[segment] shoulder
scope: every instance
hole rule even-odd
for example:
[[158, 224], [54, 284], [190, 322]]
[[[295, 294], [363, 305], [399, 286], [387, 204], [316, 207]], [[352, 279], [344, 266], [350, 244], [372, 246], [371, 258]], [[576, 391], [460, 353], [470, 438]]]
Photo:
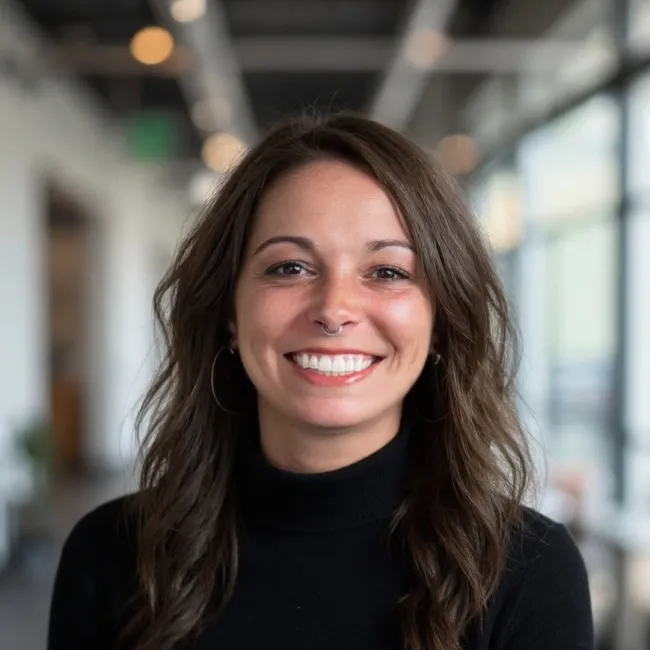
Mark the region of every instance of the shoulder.
[[135, 521], [133, 506], [134, 495], [130, 494], [103, 503], [85, 514], [77, 522], [71, 532], [71, 536], [85, 538], [99, 537], [107, 534], [112, 535], [123, 535], [131, 529]]
[[506, 568], [512, 574], [520, 576], [524, 574], [529, 575], [540, 572], [548, 578], [558, 573], [558, 577], [563, 576], [567, 578], [584, 576], [586, 571], [583, 559], [576, 543], [565, 526], [530, 508], [524, 508], [522, 520], [512, 530]]
[[92, 556], [101, 557], [105, 561], [111, 558], [126, 559], [135, 553], [137, 533], [136, 518], [133, 506], [134, 495], [127, 495], [104, 503], [89, 512], [79, 519], [70, 532], [65, 542], [62, 554], [62, 562], [67, 557], [73, 557], [80, 558]]
[[512, 529], [503, 577], [487, 617], [497, 626], [493, 631], [499, 641], [494, 647], [526, 647], [532, 650], [561, 648], [592, 649], [593, 627], [587, 571], [580, 550], [565, 526], [531, 509], [525, 508], [521, 522]]
[[133, 497], [127, 496], [103, 504], [85, 515], [74, 525], [65, 542], [59, 561], [52, 595], [48, 636], [48, 648], [102, 648], [115, 647], [117, 636], [126, 620], [127, 605], [133, 592], [136, 573], [136, 520], [131, 507]]

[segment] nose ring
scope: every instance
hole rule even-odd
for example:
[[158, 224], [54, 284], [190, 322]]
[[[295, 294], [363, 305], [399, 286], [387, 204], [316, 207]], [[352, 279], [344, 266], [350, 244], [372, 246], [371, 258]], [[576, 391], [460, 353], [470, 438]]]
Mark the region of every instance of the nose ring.
[[342, 328], [342, 324], [340, 324], [336, 330], [332, 331], [328, 330], [325, 324], [321, 324], [322, 329], [325, 335], [328, 336], [332, 337], [337, 335], [341, 332]]

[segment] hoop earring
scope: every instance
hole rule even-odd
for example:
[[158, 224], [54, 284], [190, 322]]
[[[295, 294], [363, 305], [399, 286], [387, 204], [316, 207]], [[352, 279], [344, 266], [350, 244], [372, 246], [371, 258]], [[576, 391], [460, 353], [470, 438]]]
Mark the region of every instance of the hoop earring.
[[[219, 407], [225, 412], [232, 415], [236, 415], [238, 414], [230, 410], [223, 406], [217, 397], [214, 385], [214, 369], [218, 358], [221, 353], [225, 348], [225, 346], [220, 348], [214, 358], [211, 366], [210, 379], [210, 383], [212, 395], [214, 400]], [[231, 354], [234, 354], [235, 347], [233, 342], [227, 347]]]

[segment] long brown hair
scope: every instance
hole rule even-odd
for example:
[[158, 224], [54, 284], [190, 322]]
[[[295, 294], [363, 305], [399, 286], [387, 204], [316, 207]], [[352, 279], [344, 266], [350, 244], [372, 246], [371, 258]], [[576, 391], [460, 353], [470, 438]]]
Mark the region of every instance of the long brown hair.
[[416, 422], [416, 446], [409, 495], [396, 513], [390, 532], [403, 544], [410, 562], [412, 588], [397, 604], [407, 650], [457, 650], [466, 627], [480, 618], [499, 581], [512, 528], [520, 519], [521, 505], [529, 483], [531, 464], [525, 437], [513, 404], [517, 341], [509, 318], [507, 301], [484, 242], [455, 185], [426, 154], [400, 134], [361, 116], [341, 114], [320, 118], [291, 119], [275, 128], [241, 160], [200, 215], [155, 294], [155, 315], [163, 335], [165, 359], [142, 404], [137, 427], [143, 435], [141, 488], [136, 499], [139, 525], [138, 554], [139, 597], [132, 621], [138, 650], [167, 650], [200, 630], [210, 610], [222, 611], [231, 596], [237, 579], [239, 522], [233, 467], [238, 432], [251, 424], [243, 414], [256, 414], [256, 394], [236, 355], [220, 353], [214, 368], [215, 389], [226, 411], [214, 403], [211, 388], [213, 358], [229, 344], [228, 321], [232, 314], [234, 290], [257, 205], [266, 188], [282, 174], [310, 162], [326, 158], [346, 161], [365, 170], [382, 184], [398, 206], [418, 254], [436, 307], [435, 342], [443, 362], [427, 364], [404, 404], [405, 415]]

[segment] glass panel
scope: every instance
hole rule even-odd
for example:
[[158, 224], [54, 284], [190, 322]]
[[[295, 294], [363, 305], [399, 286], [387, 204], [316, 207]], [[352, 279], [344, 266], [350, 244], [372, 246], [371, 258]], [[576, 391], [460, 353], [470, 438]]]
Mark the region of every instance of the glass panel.
[[646, 194], [650, 199], [650, 75], [645, 75], [630, 87], [629, 104], [630, 125], [629, 162], [628, 191], [634, 194]]
[[618, 105], [610, 95], [598, 95], [539, 131], [532, 134], [523, 141], [521, 152], [522, 168], [527, 187], [527, 202], [529, 215], [533, 218], [542, 220], [550, 226], [557, 222], [563, 222], [586, 216], [585, 208], [592, 207], [601, 211], [608, 206], [613, 206], [618, 199], [619, 187], [619, 176], [616, 152], [619, 140], [620, 126]]
[[[627, 347], [629, 351], [629, 357], [626, 364], [626, 425], [634, 444], [645, 447], [650, 451], [650, 253], [650, 203], [646, 208], [642, 208], [630, 216], [629, 254], [627, 261], [628, 292]], [[650, 512], [650, 491], [648, 497], [648, 506]]]
[[473, 210], [487, 235], [495, 251], [499, 253], [511, 250], [520, 244], [523, 236], [523, 207], [519, 177], [514, 171], [504, 168], [495, 170], [473, 183], [470, 193]]
[[604, 501], [611, 492], [612, 484], [610, 461], [610, 424], [616, 338], [616, 222], [602, 218], [552, 236], [548, 243], [547, 258], [547, 343], [550, 377], [549, 411], [551, 428], [550, 453], [554, 475], [573, 487], [581, 512], [588, 516], [602, 510]]
[[494, 165], [490, 168], [484, 170], [482, 174], [473, 178], [469, 190], [470, 204], [488, 239], [494, 252], [494, 261], [505, 288], [511, 299], [514, 299], [515, 288], [516, 260], [518, 248], [522, 241], [524, 232], [523, 213], [524, 215], [519, 175], [508, 166]]
[[637, 447], [636, 442], [631, 441], [626, 452], [625, 467], [626, 510], [636, 514], [636, 522], [645, 528], [645, 538], [648, 544], [648, 550], [650, 550], [650, 447]]

